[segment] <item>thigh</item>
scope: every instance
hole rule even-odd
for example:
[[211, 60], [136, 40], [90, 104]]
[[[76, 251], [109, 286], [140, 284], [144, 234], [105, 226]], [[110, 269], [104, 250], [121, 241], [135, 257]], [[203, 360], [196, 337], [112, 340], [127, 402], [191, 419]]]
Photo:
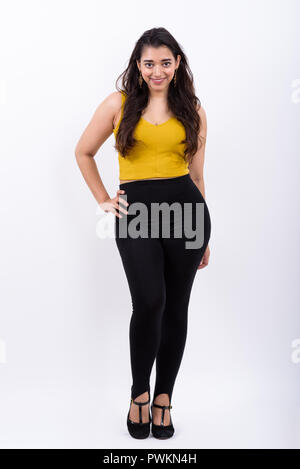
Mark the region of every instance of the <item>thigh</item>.
[[164, 247], [165, 269], [164, 267], [165, 275], [166, 289], [167, 299], [178, 305], [188, 300], [189, 298], [191, 288], [204, 252], [204, 247], [195, 250], [185, 248], [185, 243], [183, 239], [164, 239], [163, 242]]
[[162, 244], [159, 239], [145, 238], [138, 238], [134, 239], [129, 237], [125, 238], [116, 237], [116, 242], [121, 258], [128, 282], [129, 287], [132, 297], [133, 307], [142, 305], [143, 311], [159, 311], [163, 309], [165, 302], [164, 256]]
[[[168, 303], [177, 304], [187, 304], [194, 279], [210, 238], [211, 228], [211, 221], [209, 211], [205, 200], [194, 183], [189, 183], [186, 189], [181, 195], [180, 203], [189, 203], [186, 214], [183, 206], [180, 225], [184, 226], [184, 217], [188, 212], [189, 216], [188, 224], [192, 223], [193, 231], [196, 233], [194, 238], [190, 237], [190, 232], [186, 235], [184, 229], [181, 232], [181, 236], [177, 238], [174, 235], [174, 227], [172, 224], [171, 237], [162, 238], [162, 243], [164, 251], [166, 292]], [[196, 206], [199, 203], [203, 206], [198, 212]], [[201, 239], [201, 242], [195, 240], [197, 238]], [[203, 215], [199, 216], [200, 212]]]

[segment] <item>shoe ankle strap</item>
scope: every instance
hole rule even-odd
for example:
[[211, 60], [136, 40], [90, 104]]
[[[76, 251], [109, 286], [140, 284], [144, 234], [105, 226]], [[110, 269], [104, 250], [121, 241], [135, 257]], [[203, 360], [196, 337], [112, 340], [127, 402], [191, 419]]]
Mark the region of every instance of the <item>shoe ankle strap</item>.
[[134, 403], [137, 405], [142, 406], [148, 404], [150, 402], [150, 398], [147, 398], [149, 399], [145, 402], [138, 402], [131, 398], [131, 401], [129, 402]]
[[172, 405], [165, 406], [153, 403], [152, 405], [155, 407], [157, 407], [163, 409], [171, 409], [172, 407]]

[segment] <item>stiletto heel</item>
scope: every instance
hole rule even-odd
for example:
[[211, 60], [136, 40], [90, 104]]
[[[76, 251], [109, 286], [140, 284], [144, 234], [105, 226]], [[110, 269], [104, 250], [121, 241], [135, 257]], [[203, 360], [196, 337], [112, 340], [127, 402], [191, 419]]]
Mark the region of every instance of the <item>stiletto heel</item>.
[[163, 423], [164, 422], [164, 418], [165, 410], [167, 409], [171, 409], [172, 405], [165, 406], [152, 403], [151, 407], [151, 411], [153, 415], [152, 407], [162, 408], [161, 422], [160, 425], [157, 425], [152, 422], [151, 430], [154, 437], [160, 439], [165, 439], [169, 438], [173, 436], [175, 430], [172, 422], [171, 415], [170, 416], [170, 424], [165, 426]]
[[142, 411], [141, 406], [143, 406], [150, 403], [150, 395], [148, 399], [146, 402], [138, 402], [134, 400], [131, 397], [130, 404], [133, 403], [139, 406], [139, 422], [133, 422], [133, 421], [129, 419], [130, 409], [129, 409], [127, 417], [127, 424], [128, 430], [131, 436], [135, 438], [141, 439], [146, 438], [149, 436], [150, 430], [151, 416], [149, 410], [149, 422], [143, 423], [142, 420]]

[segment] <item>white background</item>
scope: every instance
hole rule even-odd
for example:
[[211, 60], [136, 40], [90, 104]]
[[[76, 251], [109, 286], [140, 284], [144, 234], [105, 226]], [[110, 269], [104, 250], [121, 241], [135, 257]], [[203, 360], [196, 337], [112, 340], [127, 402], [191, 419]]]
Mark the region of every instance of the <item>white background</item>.
[[[7, 448], [300, 448], [299, 205], [299, 129], [300, 101], [299, 24], [300, 2], [296, 0], [156, 1], [143, 4], [139, 1], [31, 1], [1, 1], [0, 24], [1, 63], [0, 89], [1, 108], [1, 224], [0, 411], [1, 417], [0, 446]], [[190, 300], [188, 334], [184, 356], [174, 389], [172, 416], [176, 435], [166, 442], [150, 438], [138, 441], [129, 436], [126, 425], [131, 383], [128, 330], [131, 311], [129, 289], [114, 238], [100, 239], [96, 232], [99, 216], [96, 203], [77, 166], [74, 153], [76, 143], [100, 102], [116, 89], [115, 80], [125, 69], [135, 43], [145, 30], [162, 26], [168, 29], [184, 49], [194, 76], [196, 93], [207, 113], [208, 131], [205, 164], [206, 199], [212, 219], [210, 264], [197, 272]], [[95, 156], [99, 171], [109, 195], [114, 196], [118, 187], [118, 163], [112, 134]], [[154, 367], [150, 385], [153, 391], [155, 375]]]

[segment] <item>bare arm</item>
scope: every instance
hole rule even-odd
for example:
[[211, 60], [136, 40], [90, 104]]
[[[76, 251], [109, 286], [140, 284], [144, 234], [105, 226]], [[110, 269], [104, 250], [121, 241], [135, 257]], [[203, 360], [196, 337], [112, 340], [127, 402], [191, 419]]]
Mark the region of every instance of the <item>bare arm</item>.
[[94, 157], [101, 146], [113, 132], [113, 121], [116, 114], [121, 106], [121, 97], [119, 92], [113, 92], [100, 103], [86, 128], [80, 138], [76, 146], [75, 151], [76, 160], [83, 176], [86, 182], [98, 203], [100, 204], [110, 199], [109, 195], [106, 190], [101, 179]]
[[[207, 120], [205, 111], [202, 106], [198, 110], [201, 120], [201, 124], [198, 137], [202, 144], [198, 149], [196, 153], [193, 158], [192, 164], [189, 167], [191, 177], [196, 186], [197, 186], [203, 197], [205, 200], [205, 190], [203, 173], [205, 152], [206, 145], [207, 129]], [[202, 269], [208, 265], [210, 254], [210, 249], [208, 244], [199, 265], [197, 269]]]
[[190, 175], [192, 179], [195, 184], [199, 189], [204, 199], [205, 199], [205, 187], [203, 174], [205, 153], [207, 132], [207, 120], [205, 111], [202, 105], [198, 111], [201, 119], [201, 124], [199, 134], [199, 139], [201, 139], [202, 144], [200, 148], [200, 141], [199, 144], [199, 148], [196, 153], [193, 157], [193, 161], [189, 166]]

